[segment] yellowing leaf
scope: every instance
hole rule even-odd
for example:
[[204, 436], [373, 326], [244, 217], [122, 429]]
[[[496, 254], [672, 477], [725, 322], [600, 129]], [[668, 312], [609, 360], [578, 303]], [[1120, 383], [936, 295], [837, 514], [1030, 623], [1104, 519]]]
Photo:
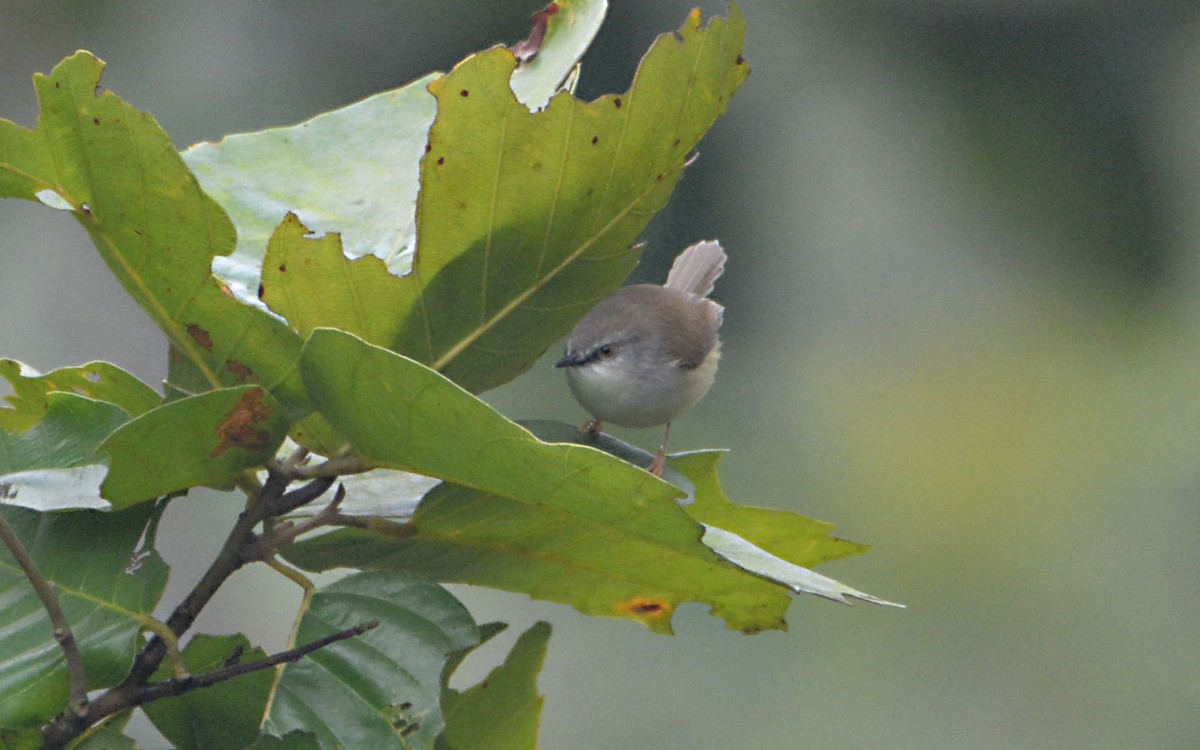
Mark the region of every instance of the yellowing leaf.
[[474, 393], [513, 379], [567, 332], [597, 299], [619, 286], [636, 263], [640, 253], [632, 246], [648, 222], [667, 202], [700, 138], [723, 112], [749, 71], [740, 53], [745, 26], [735, 8], [729, 20], [714, 18], [705, 29], [694, 13], [677, 34], [662, 35], [646, 55], [628, 92], [585, 103], [562, 91], [541, 111], [532, 113], [513, 96], [509, 81], [515, 65], [511, 52], [499, 48], [472, 56], [430, 86], [439, 107], [421, 166], [417, 257], [411, 273], [398, 280], [389, 278], [383, 264], [373, 258], [345, 259], [335, 238], [307, 239], [295, 221], [276, 230], [262, 277], [265, 300], [300, 332], [320, 326], [338, 327], [437, 369]]
[[84, 51], [62, 61], [49, 76], [34, 77], [42, 112], [33, 131], [0, 120], [0, 197], [18, 197], [68, 208], [89, 233], [104, 260], [126, 290], [198, 369], [208, 387], [256, 382], [273, 391], [295, 412], [305, 408], [294, 366], [300, 340], [277, 319], [237, 302], [210, 273], [212, 258], [232, 251], [236, 233], [226, 214], [202, 190], [155, 119], [98, 87], [103, 63]]

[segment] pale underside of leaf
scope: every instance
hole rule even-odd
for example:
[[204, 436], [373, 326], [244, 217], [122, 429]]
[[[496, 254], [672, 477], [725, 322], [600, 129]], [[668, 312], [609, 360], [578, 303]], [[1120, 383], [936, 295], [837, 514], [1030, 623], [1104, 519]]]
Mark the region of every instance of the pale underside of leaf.
[[[234, 254], [214, 258], [213, 270], [243, 302], [260, 307], [257, 292], [267, 239], [287, 213], [293, 213], [317, 234], [339, 232], [347, 258], [373, 255], [383, 260], [391, 274], [402, 275], [411, 268], [416, 233], [416, 204], [421, 159], [437, 106], [426, 87], [441, 73], [431, 73], [400, 88], [387, 91], [293, 126], [225, 137], [221, 142], [196, 144], [182, 154], [208, 192], [230, 213], [240, 235]], [[552, 16], [539, 56], [514, 71], [510, 84], [518, 99], [530, 109], [541, 109], [569, 75], [597, 32], [607, 7], [606, 0], [562, 0]]]
[[785, 585], [795, 592], [812, 594], [845, 604], [852, 603], [847, 599], [856, 599], [880, 605], [903, 608], [903, 605], [887, 601], [847, 586], [833, 579], [774, 556], [743, 538], [725, 530], [706, 525], [702, 542], [723, 558], [748, 571]]

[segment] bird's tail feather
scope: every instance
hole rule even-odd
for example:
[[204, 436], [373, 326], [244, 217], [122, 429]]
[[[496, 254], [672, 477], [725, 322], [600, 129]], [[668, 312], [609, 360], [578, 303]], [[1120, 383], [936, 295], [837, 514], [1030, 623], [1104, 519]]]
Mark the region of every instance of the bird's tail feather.
[[668, 288], [691, 293], [704, 297], [712, 291], [715, 282], [723, 272], [727, 256], [717, 240], [699, 242], [687, 248], [678, 255], [673, 264], [664, 286]]

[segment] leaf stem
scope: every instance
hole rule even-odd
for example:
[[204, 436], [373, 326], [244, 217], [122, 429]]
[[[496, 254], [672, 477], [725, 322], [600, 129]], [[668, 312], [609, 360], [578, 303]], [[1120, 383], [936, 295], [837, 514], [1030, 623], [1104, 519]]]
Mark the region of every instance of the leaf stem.
[[177, 636], [166, 624], [152, 617], [147, 616], [140, 618], [141, 626], [163, 640], [166, 648], [166, 657], [171, 663], [173, 672], [176, 678], [181, 679], [188, 677], [189, 675], [179, 647]]
[[69, 675], [70, 709], [79, 719], [88, 716], [87, 678], [82, 658], [68, 621], [61, 607], [54, 584], [45, 579], [32, 557], [5, 518], [0, 517], [0, 538], [16, 560], [35, 591], [47, 613], [52, 624], [54, 636], [64, 654]]
[[[315, 591], [315, 586], [307, 577], [271, 558], [267, 564], [298, 584], [303, 590], [302, 600], [294, 619], [286, 644], [288, 649], [293, 648], [297, 639], [301, 622], [308, 611]], [[262, 715], [260, 723], [265, 721], [270, 714], [283, 673], [283, 669], [277, 669], [273, 678], [272, 683]]]

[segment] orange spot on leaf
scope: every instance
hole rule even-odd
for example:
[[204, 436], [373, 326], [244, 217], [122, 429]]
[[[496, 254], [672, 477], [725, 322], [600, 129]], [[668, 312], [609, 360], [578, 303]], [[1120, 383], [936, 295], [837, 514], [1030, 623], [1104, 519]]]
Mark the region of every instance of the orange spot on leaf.
[[234, 447], [252, 451], [261, 451], [270, 447], [271, 434], [258, 426], [272, 415], [272, 407], [264, 402], [265, 392], [258, 389], [248, 391], [240, 397], [217, 427], [218, 445], [210, 455], [211, 458], [216, 458], [226, 451]]
[[634, 597], [616, 603], [616, 609], [619, 614], [644, 619], [661, 619], [670, 615], [673, 606], [665, 600], [648, 597]]

